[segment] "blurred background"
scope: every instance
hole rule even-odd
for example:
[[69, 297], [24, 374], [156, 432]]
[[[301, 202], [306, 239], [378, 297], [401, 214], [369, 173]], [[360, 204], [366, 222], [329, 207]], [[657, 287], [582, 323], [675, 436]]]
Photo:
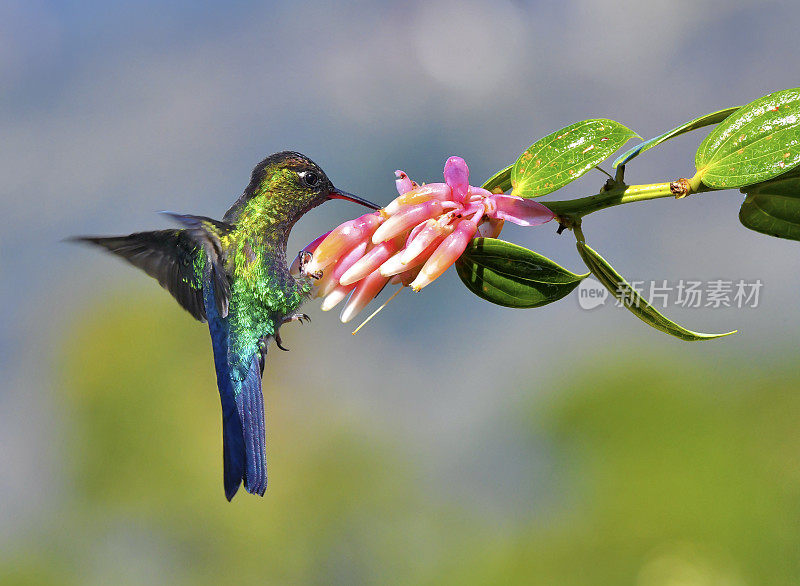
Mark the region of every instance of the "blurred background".
[[[312, 327], [287, 326], [282, 333], [290, 353], [270, 352], [265, 376], [270, 484], [264, 499], [241, 493], [229, 504], [223, 496], [220, 411], [207, 332], [143, 273], [110, 256], [61, 241], [73, 234], [118, 234], [169, 226], [159, 209], [219, 217], [246, 185], [252, 167], [268, 153], [295, 148], [316, 160], [339, 187], [385, 204], [394, 196], [393, 170], [402, 168], [419, 181], [437, 181], [449, 155], [466, 157], [476, 184], [510, 162], [535, 139], [582, 118], [612, 117], [648, 138], [696, 116], [799, 84], [800, 17], [793, 1], [490, 1], [226, 3], [133, 1], [109, 3], [6, 0], [0, 4], [0, 303], [0, 582], [4, 584], [417, 583], [633, 584], [642, 586], [800, 584], [800, 398], [794, 352], [799, 338], [797, 245], [747, 231], [737, 223], [738, 191], [626, 206], [593, 215], [583, 223], [587, 240], [630, 279], [762, 280], [759, 307], [664, 310], [692, 330], [740, 332], [720, 340], [689, 344], [650, 329], [622, 309], [581, 310], [574, 295], [539, 310], [513, 310], [492, 306], [467, 292], [452, 271], [418, 295], [403, 294], [357, 335], [311, 301]], [[703, 134], [694, 132], [650, 151], [629, 166], [627, 179], [635, 184], [692, 175], [693, 153]], [[506, 230], [503, 236], [580, 271], [573, 238], [547, 227]], [[290, 251], [359, 211], [342, 201], [319, 207], [294, 228]], [[549, 199], [595, 194], [605, 178], [595, 171]]]

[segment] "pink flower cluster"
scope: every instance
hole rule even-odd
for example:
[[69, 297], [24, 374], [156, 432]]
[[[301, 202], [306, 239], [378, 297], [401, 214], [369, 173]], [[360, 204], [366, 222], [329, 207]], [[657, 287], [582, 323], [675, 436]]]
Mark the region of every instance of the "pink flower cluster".
[[[448, 159], [444, 168], [444, 183], [415, 184], [403, 171], [395, 171], [398, 197], [380, 211], [367, 214], [346, 222], [311, 242], [294, 262], [293, 268], [315, 278], [314, 293], [323, 298], [322, 309], [328, 311], [350, 296], [340, 315], [341, 322], [348, 322], [358, 313], [389, 283], [408, 286], [416, 293], [437, 278], [459, 258], [474, 237], [498, 237], [506, 220], [522, 226], [535, 226], [551, 220], [554, 216], [548, 208], [536, 202], [505, 194], [492, 193], [482, 188], [469, 185], [468, 166], [462, 158], [454, 156]], [[312, 257], [306, 263], [300, 260], [309, 253]]]

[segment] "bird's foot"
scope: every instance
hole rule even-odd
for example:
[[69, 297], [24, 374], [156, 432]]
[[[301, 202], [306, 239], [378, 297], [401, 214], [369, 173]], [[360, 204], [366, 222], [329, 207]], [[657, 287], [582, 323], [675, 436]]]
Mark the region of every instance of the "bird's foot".
[[299, 259], [299, 268], [301, 273], [315, 280], [319, 280], [323, 275], [323, 271], [319, 270], [311, 273], [307, 273], [305, 269], [306, 265], [310, 262], [313, 256], [309, 251], [302, 250], [298, 253]]
[[279, 332], [276, 332], [274, 336], [275, 341], [278, 348], [284, 351], [288, 351], [290, 350], [282, 345], [282, 341]]
[[302, 324], [304, 321], [310, 323], [311, 319], [307, 314], [301, 313], [297, 313], [289, 315], [283, 318], [282, 323], [283, 324], [292, 322], [297, 321]]
[[[306, 322], [310, 323], [311, 319], [307, 314], [301, 313], [297, 313], [284, 317], [280, 325], [296, 321], [302, 324]], [[277, 330], [274, 336], [275, 341], [278, 348], [284, 351], [289, 351], [289, 349], [284, 347], [280, 336], [279, 329]]]

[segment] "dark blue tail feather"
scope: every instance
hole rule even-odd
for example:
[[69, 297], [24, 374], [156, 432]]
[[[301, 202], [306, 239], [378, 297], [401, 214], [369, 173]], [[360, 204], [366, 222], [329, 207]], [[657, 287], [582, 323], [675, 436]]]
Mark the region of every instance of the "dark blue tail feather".
[[260, 368], [257, 354], [251, 358], [250, 367], [245, 378], [235, 396], [242, 425], [245, 449], [247, 456], [247, 466], [244, 480], [245, 488], [249, 493], [263, 495], [267, 485], [266, 455], [264, 405], [261, 383]]
[[[250, 493], [263, 496], [267, 483], [264, 405], [261, 383], [259, 354], [252, 355], [249, 369], [244, 377], [234, 374], [228, 363], [227, 352], [217, 350], [218, 339], [212, 336], [215, 348], [215, 357], [222, 355], [221, 360], [216, 360], [218, 389], [220, 393], [223, 415], [224, 482], [226, 497], [231, 501], [243, 479], [245, 488]], [[245, 369], [234, 369], [240, 371]]]
[[224, 472], [224, 486], [226, 498], [229, 502], [237, 492], [242, 480], [245, 476], [246, 466], [246, 453], [240, 417], [233, 396], [233, 392], [221, 394], [223, 421], [223, 450]]

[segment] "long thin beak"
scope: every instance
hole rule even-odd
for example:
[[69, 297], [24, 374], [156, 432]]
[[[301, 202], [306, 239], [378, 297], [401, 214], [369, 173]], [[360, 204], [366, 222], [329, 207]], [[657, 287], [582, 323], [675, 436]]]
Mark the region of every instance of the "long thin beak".
[[336, 188], [333, 188], [328, 197], [330, 199], [341, 199], [357, 203], [374, 210], [379, 210], [381, 207], [355, 195], [343, 191]]

